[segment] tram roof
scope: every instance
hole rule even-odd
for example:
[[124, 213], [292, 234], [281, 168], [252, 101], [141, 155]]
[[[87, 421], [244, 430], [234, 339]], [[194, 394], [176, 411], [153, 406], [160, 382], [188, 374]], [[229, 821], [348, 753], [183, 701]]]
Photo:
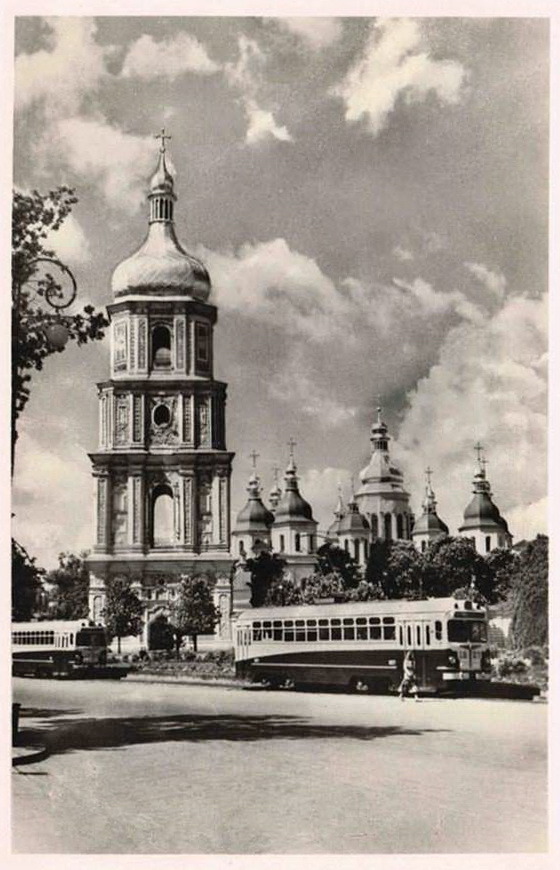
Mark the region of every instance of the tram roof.
[[[262, 619], [312, 617], [318, 614], [322, 616], [347, 616], [376, 613], [383, 614], [413, 614], [423, 613], [430, 614], [465, 610], [465, 601], [451, 597], [416, 600], [378, 600], [359, 602], [350, 602], [339, 604], [330, 603], [311, 605], [283, 606], [251, 608], [240, 613], [238, 619]], [[485, 610], [484, 606], [470, 601], [468, 609], [483, 614]]]
[[17, 631], [76, 631], [85, 628], [100, 628], [104, 627], [96, 624], [90, 624], [87, 619], [79, 619], [77, 620], [40, 620], [28, 622], [12, 622], [12, 630]]

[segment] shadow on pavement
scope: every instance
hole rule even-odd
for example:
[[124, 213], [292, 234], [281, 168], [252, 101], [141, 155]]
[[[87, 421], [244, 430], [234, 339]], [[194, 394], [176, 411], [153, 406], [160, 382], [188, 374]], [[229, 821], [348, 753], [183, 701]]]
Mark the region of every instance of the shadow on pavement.
[[410, 729], [393, 726], [379, 727], [319, 724], [305, 718], [290, 716], [186, 715], [140, 717], [72, 719], [58, 718], [56, 722], [25, 729], [25, 735], [29, 740], [38, 739], [45, 743], [51, 755], [77, 750], [115, 749], [132, 745], [172, 741], [195, 742], [214, 740], [233, 741], [254, 741], [276, 739], [335, 739], [348, 738], [366, 741], [395, 736], [416, 736], [429, 732], [440, 732], [448, 729]]

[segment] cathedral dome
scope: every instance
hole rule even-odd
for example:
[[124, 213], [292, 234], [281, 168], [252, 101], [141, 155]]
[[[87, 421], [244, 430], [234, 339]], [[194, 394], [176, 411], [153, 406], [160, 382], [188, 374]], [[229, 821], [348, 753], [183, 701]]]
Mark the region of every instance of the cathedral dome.
[[130, 294], [153, 295], [175, 295], [189, 297], [203, 301], [207, 301], [211, 288], [210, 278], [204, 264], [183, 249], [176, 236], [173, 221], [173, 212], [175, 199], [173, 178], [166, 165], [165, 150], [160, 150], [158, 166], [150, 182], [150, 191], [148, 198], [150, 205], [150, 217], [148, 234], [140, 249], [119, 264], [114, 271], [111, 279], [112, 291], [116, 298]]
[[360, 513], [356, 502], [352, 500], [348, 505], [348, 510], [341, 519], [339, 523], [338, 530], [338, 534], [348, 534], [352, 535], [359, 534], [368, 534], [370, 530], [370, 526], [366, 517]]
[[498, 508], [493, 501], [489, 483], [486, 478], [484, 464], [481, 462], [481, 467], [474, 477], [473, 484], [473, 496], [464, 512], [464, 521], [459, 531], [466, 531], [479, 528], [489, 531], [493, 529], [510, 534], [506, 520], [502, 517]]
[[275, 513], [275, 523], [290, 522], [314, 522], [311, 505], [301, 496], [299, 491], [296, 473], [296, 468], [292, 458], [286, 470], [285, 481], [286, 484], [284, 492], [277, 506]]

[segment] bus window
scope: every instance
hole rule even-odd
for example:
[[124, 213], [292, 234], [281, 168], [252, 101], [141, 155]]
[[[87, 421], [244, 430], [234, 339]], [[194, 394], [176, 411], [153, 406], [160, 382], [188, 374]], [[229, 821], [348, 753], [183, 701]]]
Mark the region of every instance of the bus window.
[[337, 618], [333, 618], [331, 621], [331, 640], [340, 640], [342, 636], [341, 626], [341, 620]]
[[439, 641], [442, 640], [442, 622], [436, 619], [435, 624], [435, 639]]
[[356, 640], [367, 640], [368, 636], [367, 627], [367, 622], [366, 618], [356, 618]]

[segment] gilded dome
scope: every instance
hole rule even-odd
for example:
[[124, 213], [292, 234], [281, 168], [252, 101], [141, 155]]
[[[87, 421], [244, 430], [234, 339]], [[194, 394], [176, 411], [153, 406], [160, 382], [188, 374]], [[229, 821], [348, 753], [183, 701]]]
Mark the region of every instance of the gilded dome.
[[151, 179], [148, 200], [150, 204], [150, 216], [148, 233], [140, 249], [119, 264], [114, 271], [111, 280], [112, 290], [115, 297], [133, 294], [148, 295], [177, 295], [207, 301], [212, 286], [209, 275], [203, 264], [183, 248], [176, 237], [173, 220], [175, 198], [173, 178], [166, 165], [165, 150], [160, 150], [158, 165]]

